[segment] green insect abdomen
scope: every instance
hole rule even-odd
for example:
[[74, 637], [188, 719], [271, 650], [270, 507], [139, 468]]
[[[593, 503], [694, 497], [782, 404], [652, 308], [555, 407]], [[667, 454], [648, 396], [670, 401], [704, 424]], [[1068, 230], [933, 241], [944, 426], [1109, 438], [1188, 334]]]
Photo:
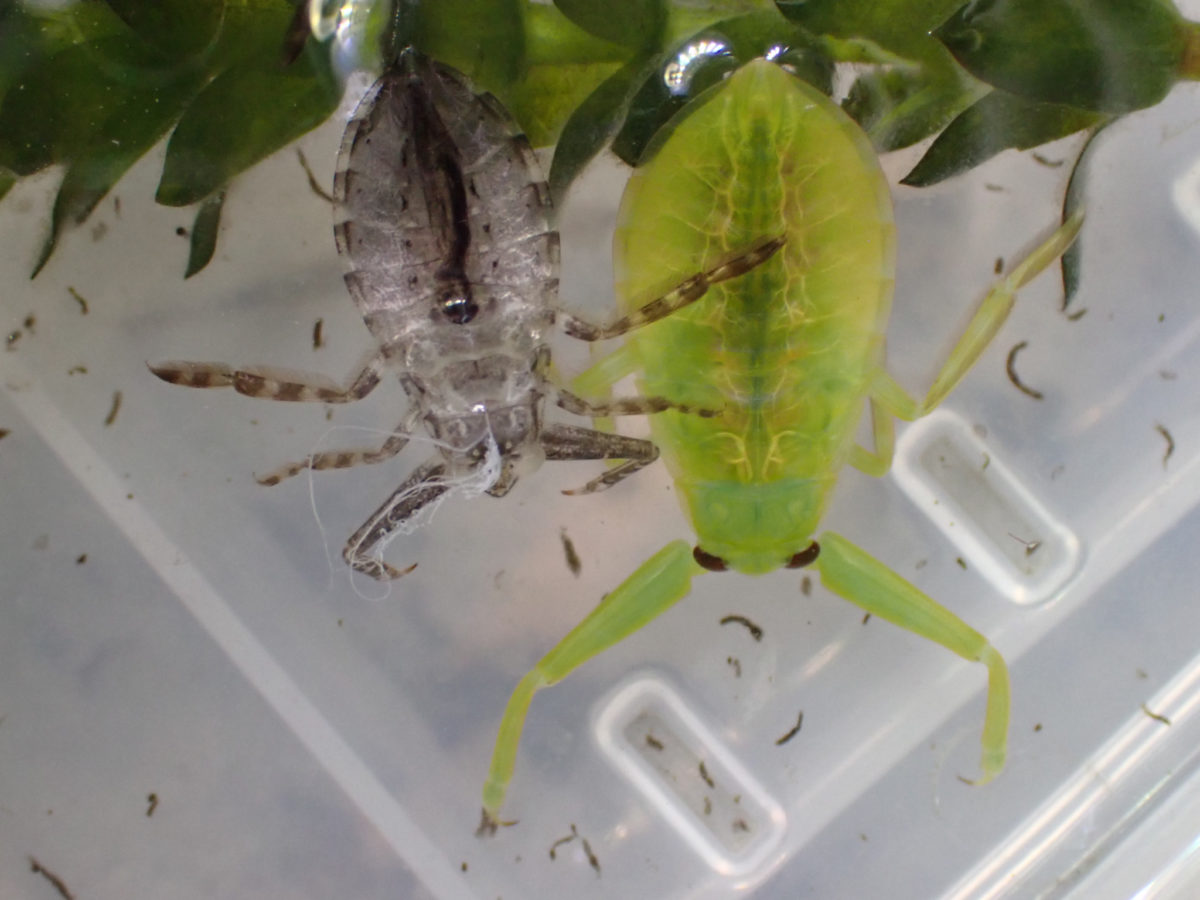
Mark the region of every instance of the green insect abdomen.
[[[615, 243], [621, 304], [632, 311], [662, 289], [763, 239], [785, 234], [787, 243], [773, 258], [738, 278], [713, 288], [700, 303], [632, 335], [645, 394], [666, 396], [694, 407], [722, 409], [722, 415], [709, 419], [669, 412], [655, 417], [653, 431], [673, 475], [686, 495], [688, 485], [813, 486], [814, 501], [802, 517], [817, 520], [824, 494], [845, 459], [861, 412], [869, 375], [879, 361], [893, 283], [894, 239], [890, 195], [872, 149], [858, 127], [822, 94], [770, 62], [758, 60], [735, 73], [674, 128], [654, 159], [634, 175], [624, 195]], [[703, 511], [691, 509], [703, 543]], [[760, 510], [763, 521], [779, 518], [769, 510]], [[765, 489], [763, 498], [782, 494]]]

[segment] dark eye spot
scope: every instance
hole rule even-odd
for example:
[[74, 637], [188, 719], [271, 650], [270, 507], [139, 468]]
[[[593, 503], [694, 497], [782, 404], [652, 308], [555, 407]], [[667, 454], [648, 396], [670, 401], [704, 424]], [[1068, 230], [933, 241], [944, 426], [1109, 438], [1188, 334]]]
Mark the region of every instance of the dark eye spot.
[[726, 571], [728, 567], [724, 560], [717, 556], [706, 552], [697, 546], [693, 551], [694, 560], [703, 568], [709, 571], [717, 572]]
[[793, 555], [785, 565], [786, 568], [793, 569], [797, 569], [806, 567], [810, 565], [818, 558], [820, 549], [819, 544], [813, 540], [808, 548]]

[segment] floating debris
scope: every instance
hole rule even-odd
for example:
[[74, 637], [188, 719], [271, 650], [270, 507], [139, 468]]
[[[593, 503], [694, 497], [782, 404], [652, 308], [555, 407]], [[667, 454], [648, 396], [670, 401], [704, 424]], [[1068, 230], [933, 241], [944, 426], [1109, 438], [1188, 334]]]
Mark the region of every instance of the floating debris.
[[123, 396], [121, 390], [114, 391], [111, 408], [104, 421], [104, 427], [110, 427], [115, 423], [122, 403]]
[[775, 746], [782, 746], [788, 742], [800, 732], [802, 726], [804, 714], [801, 710], [798, 715], [796, 723], [790, 730], [775, 741]]
[[85, 315], [89, 314], [90, 308], [87, 299], [80, 294], [73, 286], [68, 286], [67, 291], [76, 301], [79, 304], [81, 315]]
[[575, 577], [579, 577], [582, 568], [582, 564], [575, 547], [568, 535], [565, 527], [560, 528], [560, 537], [562, 544], [567, 567]]
[[1017, 354], [1027, 346], [1027, 341], [1022, 341], [1013, 346], [1008, 355], [1006, 363], [1006, 371], [1010, 382], [1022, 392], [1036, 400], [1042, 400], [1044, 396], [1041, 392], [1030, 387], [1021, 382], [1015, 371], [1015, 362]]
[[42, 876], [53, 885], [63, 899], [64, 900], [74, 900], [74, 896], [60, 877], [40, 863], [36, 858], [29, 856], [31, 871]]
[[747, 628], [755, 642], [761, 642], [764, 633], [762, 628], [744, 616], [735, 614], [728, 615], [721, 619], [719, 624], [724, 625], [732, 623], [740, 624]]
[[1168, 461], [1175, 449], [1175, 443], [1172, 436], [1165, 426], [1155, 423], [1155, 430], [1165, 439], [1167, 445], [1162, 460], [1162, 465], [1165, 471], [1167, 467]]

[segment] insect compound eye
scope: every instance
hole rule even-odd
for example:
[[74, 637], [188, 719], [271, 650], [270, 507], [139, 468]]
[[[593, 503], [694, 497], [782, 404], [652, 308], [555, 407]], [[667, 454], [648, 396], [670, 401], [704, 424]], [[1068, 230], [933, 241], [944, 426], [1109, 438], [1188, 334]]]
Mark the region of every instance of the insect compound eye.
[[728, 567], [725, 561], [719, 557], [715, 555], [707, 553], [697, 546], [693, 551], [694, 560], [703, 568], [709, 571], [716, 572], [726, 571]]
[[797, 569], [806, 567], [812, 564], [818, 558], [820, 549], [818, 542], [812, 541], [808, 548], [793, 555], [784, 566], [789, 569]]
[[479, 307], [471, 297], [456, 293], [445, 296], [441, 301], [441, 313], [454, 324], [465, 324], [473, 320], [479, 311]]

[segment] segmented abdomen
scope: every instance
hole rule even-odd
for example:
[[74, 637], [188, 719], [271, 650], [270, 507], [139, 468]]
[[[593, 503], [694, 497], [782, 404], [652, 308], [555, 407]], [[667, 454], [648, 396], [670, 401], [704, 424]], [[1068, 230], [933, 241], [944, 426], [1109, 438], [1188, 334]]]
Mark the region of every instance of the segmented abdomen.
[[408, 49], [364, 96], [346, 130], [335, 178], [336, 239], [348, 268], [345, 280], [375, 338], [386, 347], [401, 342], [418, 328], [427, 340], [430, 317], [449, 288], [464, 284], [478, 312], [465, 315], [460, 307], [457, 325], [479, 316], [478, 328], [460, 328], [447, 316], [442, 353], [477, 355], [482, 343], [505, 343], [513, 334], [541, 328], [557, 292], [558, 236], [549, 226], [549, 195], [533, 152], [506, 112], [490, 95], [474, 93], [461, 75]]
[[668, 285], [763, 238], [783, 233], [787, 243], [777, 255], [742, 277], [713, 289], [702, 302], [633, 336], [645, 394], [667, 396], [694, 407], [723, 409], [722, 415], [708, 419], [668, 412], [655, 417], [652, 430], [675, 477], [696, 481], [772, 482], [792, 478], [831, 481], [845, 457], [860, 415], [869, 376], [879, 360], [893, 282], [894, 234], [888, 190], [872, 149], [855, 125], [823, 95], [772, 63], [760, 59], [735, 73], [676, 126], [651, 162], [634, 174], [624, 196], [615, 244], [620, 298], [624, 309], [635, 308]]

